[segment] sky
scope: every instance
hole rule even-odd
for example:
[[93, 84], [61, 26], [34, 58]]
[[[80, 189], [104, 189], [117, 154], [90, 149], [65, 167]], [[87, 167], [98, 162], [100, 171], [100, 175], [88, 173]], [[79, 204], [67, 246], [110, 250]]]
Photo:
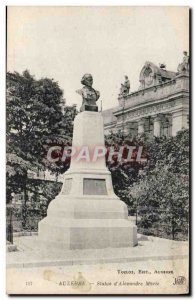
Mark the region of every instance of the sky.
[[121, 84], [124, 80], [124, 75], [128, 75], [131, 86], [131, 93], [139, 88], [139, 74], [146, 61], [150, 61], [156, 64], [165, 63], [168, 71], [176, 71], [178, 65], [182, 60], [184, 50], [189, 51], [189, 20], [187, 7], [68, 7], [28, 6], [14, 7], [8, 7], [7, 30], [7, 70], [21, 73], [27, 68], [36, 79], [44, 77], [53, 78], [63, 90], [67, 105], [76, 104], [79, 108], [81, 104], [81, 96], [74, 92], [82, 87], [80, 82], [83, 75], [90, 72], [93, 76], [94, 82], [93, 87], [100, 92], [99, 107], [102, 100], [103, 110], [119, 105], [117, 99]]

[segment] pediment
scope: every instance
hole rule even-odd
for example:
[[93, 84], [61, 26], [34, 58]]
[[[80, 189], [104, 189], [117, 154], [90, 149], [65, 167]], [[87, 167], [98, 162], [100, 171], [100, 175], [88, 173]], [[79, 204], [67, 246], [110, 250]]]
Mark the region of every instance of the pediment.
[[176, 73], [174, 72], [168, 71], [164, 68], [161, 68], [154, 64], [154, 63], [147, 61], [146, 62], [141, 70], [139, 78], [140, 84], [140, 89], [144, 89], [149, 87], [157, 85], [172, 79], [176, 76]]

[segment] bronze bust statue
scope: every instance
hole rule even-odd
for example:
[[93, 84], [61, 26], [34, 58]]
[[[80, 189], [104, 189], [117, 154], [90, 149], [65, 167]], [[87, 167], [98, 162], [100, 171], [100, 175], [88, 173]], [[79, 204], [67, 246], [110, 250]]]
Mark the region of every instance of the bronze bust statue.
[[96, 105], [96, 101], [99, 99], [100, 95], [100, 93], [94, 89], [92, 88], [93, 82], [93, 78], [91, 74], [85, 74], [82, 78], [81, 80], [81, 84], [85, 85], [84, 86], [82, 89], [75, 91], [82, 96], [83, 100], [82, 105], [80, 109], [81, 112], [86, 110], [89, 111], [98, 111], [98, 106]]

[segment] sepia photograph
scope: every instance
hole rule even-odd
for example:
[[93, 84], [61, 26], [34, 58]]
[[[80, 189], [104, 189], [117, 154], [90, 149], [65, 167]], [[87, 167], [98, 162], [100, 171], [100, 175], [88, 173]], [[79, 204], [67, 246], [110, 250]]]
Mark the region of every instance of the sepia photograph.
[[191, 104], [190, 87], [191, 77], [190, 26], [191, 12], [189, 6], [6, 6], [6, 208], [6, 294], [12, 295], [189, 295], [190, 291], [190, 146]]

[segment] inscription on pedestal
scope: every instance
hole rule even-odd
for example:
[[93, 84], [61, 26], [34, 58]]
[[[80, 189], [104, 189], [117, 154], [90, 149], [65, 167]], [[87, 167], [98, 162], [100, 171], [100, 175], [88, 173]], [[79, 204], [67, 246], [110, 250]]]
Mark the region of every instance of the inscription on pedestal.
[[85, 178], [83, 181], [83, 194], [86, 195], [107, 195], [106, 184], [106, 183], [105, 179], [93, 179]]
[[62, 194], [66, 194], [65, 195], [69, 194], [71, 189], [72, 183], [72, 178], [69, 178], [65, 180], [64, 183]]
[[87, 111], [91, 111], [98, 112], [98, 107], [94, 105], [87, 105], [85, 103], [84, 107], [84, 110]]

